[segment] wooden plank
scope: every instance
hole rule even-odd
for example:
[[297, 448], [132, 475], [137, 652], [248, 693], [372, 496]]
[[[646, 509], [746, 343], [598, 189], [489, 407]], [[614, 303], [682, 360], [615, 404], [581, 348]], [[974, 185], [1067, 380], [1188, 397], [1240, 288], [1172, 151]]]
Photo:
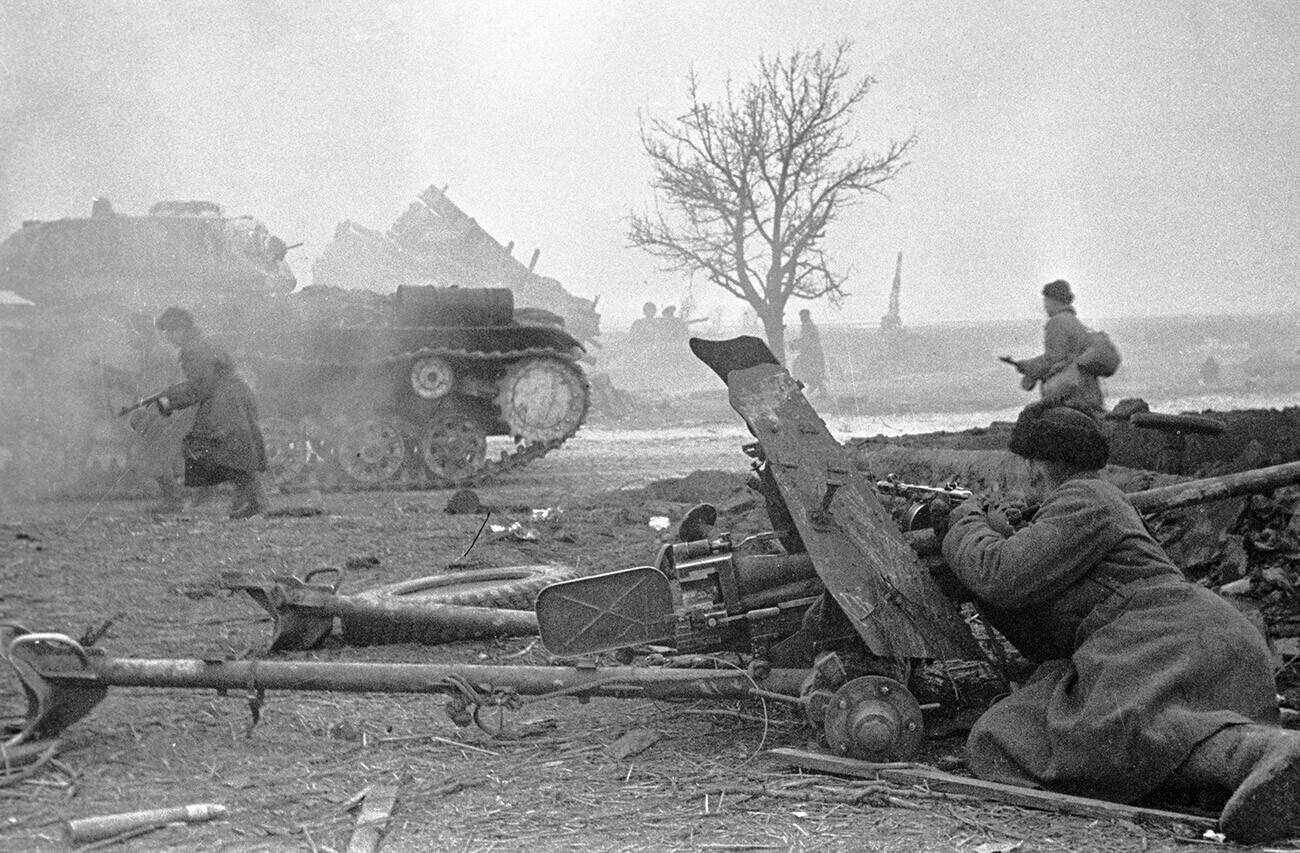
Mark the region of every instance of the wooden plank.
[[374, 787], [366, 794], [363, 805], [347, 848], [347, 853], [373, 853], [378, 850], [381, 839], [386, 828], [397, 797], [397, 787], [390, 785]]
[[873, 654], [887, 658], [984, 659], [955, 605], [940, 592], [877, 497], [874, 484], [857, 469], [850, 454], [831, 434], [789, 373], [777, 364], [760, 364], [727, 373], [731, 403], [755, 436], [816, 570]]
[[1217, 830], [1217, 820], [1202, 816], [1140, 807], [963, 777], [924, 767], [901, 768], [896, 765], [883, 765], [826, 754], [786, 748], [770, 750], [769, 755], [786, 764], [838, 775], [880, 780], [908, 785], [919, 785], [935, 791], [967, 795], [1026, 808], [1069, 814], [1083, 817], [1122, 820], [1167, 826], [1179, 824], [1198, 830]]

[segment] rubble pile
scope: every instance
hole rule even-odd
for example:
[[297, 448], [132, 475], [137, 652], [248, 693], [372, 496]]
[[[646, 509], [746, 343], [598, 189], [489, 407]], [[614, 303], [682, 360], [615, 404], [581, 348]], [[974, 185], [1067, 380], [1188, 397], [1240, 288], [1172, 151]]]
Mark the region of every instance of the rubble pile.
[[451, 287], [507, 287], [513, 292], [517, 306], [561, 319], [566, 330], [584, 344], [595, 342], [600, 333], [596, 301], [572, 295], [555, 279], [534, 273], [537, 252], [527, 266], [512, 256], [513, 242], [503, 246], [447, 197], [445, 190], [430, 185], [384, 233], [347, 221], [339, 223], [333, 240], [312, 266], [312, 281], [316, 285], [367, 289], [389, 294], [400, 285], [434, 284]]

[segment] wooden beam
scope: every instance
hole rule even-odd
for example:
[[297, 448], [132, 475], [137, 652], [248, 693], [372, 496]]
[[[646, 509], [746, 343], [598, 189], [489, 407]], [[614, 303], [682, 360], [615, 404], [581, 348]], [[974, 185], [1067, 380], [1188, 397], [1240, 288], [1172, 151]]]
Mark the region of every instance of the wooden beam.
[[1276, 489], [1300, 483], [1300, 462], [1291, 462], [1278, 465], [1209, 478], [1195, 480], [1128, 494], [1128, 499], [1141, 513], [1159, 512], [1192, 505], [1246, 495], [1267, 493]]
[[374, 853], [378, 848], [394, 807], [397, 795], [397, 786], [383, 785], [372, 789], [365, 797], [354, 831], [347, 848], [347, 853]]
[[1083, 817], [1130, 821], [1169, 827], [1178, 824], [1198, 831], [1219, 829], [1217, 820], [1202, 816], [1134, 806], [958, 776], [922, 766], [901, 768], [897, 765], [884, 765], [826, 754], [779, 747], [767, 753], [785, 764], [837, 775], [879, 780], [912, 786], [921, 786], [935, 791], [965, 795], [1027, 808], [1075, 815]]

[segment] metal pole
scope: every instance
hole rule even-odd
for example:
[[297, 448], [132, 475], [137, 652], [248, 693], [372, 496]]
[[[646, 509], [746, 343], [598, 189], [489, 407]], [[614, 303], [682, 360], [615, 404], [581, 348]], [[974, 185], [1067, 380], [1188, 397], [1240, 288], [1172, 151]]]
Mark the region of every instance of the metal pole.
[[[656, 667], [566, 667], [261, 661], [227, 661], [91, 658], [90, 671], [105, 685], [112, 686], [351, 692], [416, 693], [459, 693], [465, 684], [482, 693], [505, 688], [524, 695], [558, 694], [584, 696], [667, 698], [742, 698], [758, 690], [798, 697], [807, 670], [774, 669], [758, 679], [743, 671], [709, 670]], [[58, 681], [59, 673], [44, 671], [42, 676]]]

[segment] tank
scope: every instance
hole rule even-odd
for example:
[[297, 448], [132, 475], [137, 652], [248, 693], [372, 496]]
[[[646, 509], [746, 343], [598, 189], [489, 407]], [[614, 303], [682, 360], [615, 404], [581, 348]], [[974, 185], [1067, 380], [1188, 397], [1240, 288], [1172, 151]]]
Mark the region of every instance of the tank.
[[272, 479], [284, 485], [304, 484], [327, 488], [442, 488], [481, 482], [547, 454], [577, 432], [588, 412], [588, 384], [579, 363], [584, 348], [552, 318], [516, 312], [511, 289], [402, 285], [390, 294], [316, 286], [260, 304], [257, 311], [223, 318], [224, 337], [253, 385], [260, 407]]
[[556, 315], [537, 309], [516, 311], [511, 289], [403, 284], [390, 294], [336, 287], [299, 288], [285, 260], [289, 247], [252, 217], [228, 217], [218, 205], [204, 201], [159, 202], [144, 216], [119, 215], [106, 200], [96, 200], [89, 217], [27, 222], [0, 245], [0, 478], [6, 488], [36, 494], [76, 492], [120, 497], [149, 487], [132, 473], [137, 441], [120, 409], [176, 379], [175, 351], [162, 346], [152, 329], [152, 317], [171, 303], [188, 307], [206, 332], [230, 350], [257, 394], [270, 465], [268, 480], [285, 488], [434, 488], [479, 482], [544, 455], [578, 431], [587, 413], [587, 383], [578, 362], [584, 351]]

